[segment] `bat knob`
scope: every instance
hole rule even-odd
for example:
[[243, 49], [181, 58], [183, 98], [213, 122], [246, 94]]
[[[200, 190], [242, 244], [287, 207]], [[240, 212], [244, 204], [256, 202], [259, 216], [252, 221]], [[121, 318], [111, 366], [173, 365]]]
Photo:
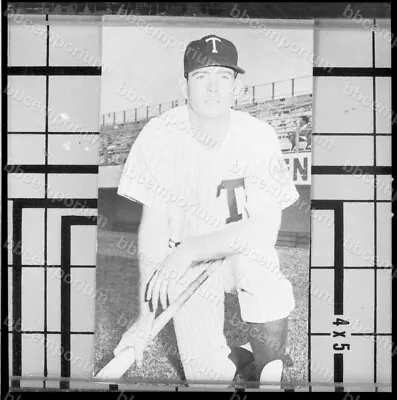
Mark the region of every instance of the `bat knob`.
[[129, 347], [121, 352], [116, 356], [100, 371], [95, 375], [95, 379], [108, 381], [111, 380], [119, 380], [135, 361], [135, 353], [133, 347]]
[[181, 242], [176, 242], [171, 239], [169, 239], [169, 248], [174, 248], [178, 246]]

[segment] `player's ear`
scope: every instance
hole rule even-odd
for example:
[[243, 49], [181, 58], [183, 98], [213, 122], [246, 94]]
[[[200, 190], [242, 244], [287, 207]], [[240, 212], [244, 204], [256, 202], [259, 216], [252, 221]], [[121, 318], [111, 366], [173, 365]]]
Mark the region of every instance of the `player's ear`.
[[243, 99], [246, 91], [246, 86], [238, 76], [235, 79], [233, 91], [234, 99]]
[[185, 78], [181, 78], [179, 82], [179, 87], [183, 97], [186, 99], [188, 98], [187, 84], [187, 80]]

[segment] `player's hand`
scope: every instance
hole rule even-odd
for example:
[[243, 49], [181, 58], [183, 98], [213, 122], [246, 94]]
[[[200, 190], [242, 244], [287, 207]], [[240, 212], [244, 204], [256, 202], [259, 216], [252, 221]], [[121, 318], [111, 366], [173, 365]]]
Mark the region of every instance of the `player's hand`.
[[148, 288], [147, 289], [146, 300], [152, 302], [153, 312], [156, 311], [159, 299], [164, 310], [167, 306], [167, 299], [168, 291], [174, 287], [179, 279], [181, 279], [186, 272], [191, 266], [193, 262], [191, 251], [182, 243], [171, 252], [166, 258], [161, 265], [155, 272], [149, 282]]
[[138, 367], [142, 367], [143, 359], [143, 354], [146, 347], [151, 338], [150, 332], [151, 334], [154, 318], [154, 314], [147, 314], [149, 315], [140, 316], [136, 322], [124, 333], [119, 343], [113, 352], [116, 357], [120, 352], [129, 347], [134, 347], [134, 352], [135, 360], [138, 366]]

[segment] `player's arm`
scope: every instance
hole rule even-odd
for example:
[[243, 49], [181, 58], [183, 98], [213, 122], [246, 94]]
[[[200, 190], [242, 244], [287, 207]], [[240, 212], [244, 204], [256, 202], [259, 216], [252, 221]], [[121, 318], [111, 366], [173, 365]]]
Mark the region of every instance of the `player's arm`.
[[139, 270], [140, 274], [139, 287], [139, 299], [140, 313], [137, 320], [126, 330], [117, 346], [114, 350], [115, 357], [121, 352], [128, 347], [133, 347], [135, 360], [140, 368], [143, 362], [143, 354], [150, 337], [155, 316], [155, 312], [152, 312], [149, 307], [149, 303], [145, 299], [145, 295], [147, 284], [157, 264], [157, 260], [161, 260], [166, 256], [168, 249], [168, 236], [167, 221], [163, 214], [158, 212], [154, 208], [144, 205], [138, 236], [139, 256]]
[[249, 219], [239, 221], [228, 224], [223, 228], [211, 233], [192, 238], [182, 243], [188, 253], [191, 254], [192, 262], [195, 262], [232, 256], [238, 254], [242, 245], [247, 245], [252, 249], [258, 251], [267, 247], [273, 247], [276, 242], [281, 222], [281, 217], [282, 211], [280, 205], [275, 202], [269, 208], [268, 212], [261, 212], [261, 210], [251, 214]]
[[154, 118], [143, 128], [133, 145], [131, 149], [119, 181], [118, 194], [132, 201], [142, 203], [143, 209], [138, 236], [140, 281], [139, 290], [139, 303], [143, 312], [147, 314], [149, 305], [144, 301], [145, 287], [156, 267], [166, 258], [168, 249], [168, 209], [160, 190], [155, 190], [159, 181], [161, 187], [168, 188], [169, 182], [164, 177], [164, 168], [161, 151], [161, 121]]
[[146, 292], [148, 283], [155, 270], [167, 256], [169, 251], [168, 245], [169, 235], [169, 227], [167, 217], [163, 214], [158, 212], [153, 208], [143, 205], [143, 212], [138, 234], [139, 260], [140, 283], [139, 284], [139, 298], [141, 309], [141, 316], [150, 314], [149, 303], [145, 299]]
[[[245, 244], [255, 251], [260, 253], [264, 248], [275, 246], [281, 224], [282, 210], [296, 201], [299, 197], [284, 161], [276, 132], [270, 129], [265, 140], [259, 138], [254, 155], [249, 177], [245, 181], [245, 186], [247, 198], [247, 204], [246, 208], [249, 218], [228, 224], [223, 228], [212, 233], [193, 238], [185, 243], [187, 250], [191, 255], [193, 262], [236, 255]], [[261, 151], [267, 147], [272, 151]]]

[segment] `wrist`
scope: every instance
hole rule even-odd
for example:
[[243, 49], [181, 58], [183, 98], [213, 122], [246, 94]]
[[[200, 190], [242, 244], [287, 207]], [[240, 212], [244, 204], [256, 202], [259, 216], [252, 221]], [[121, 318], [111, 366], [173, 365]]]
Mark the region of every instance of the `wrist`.
[[146, 301], [141, 304], [141, 309], [137, 320], [140, 321], [148, 321], [146, 320], [153, 319], [153, 321], [155, 317], [155, 313], [150, 309], [149, 302], [146, 302]]
[[197, 261], [198, 256], [197, 251], [196, 245], [194, 239], [195, 238], [189, 238], [185, 240], [178, 246], [178, 250], [184, 253], [185, 257], [188, 261], [189, 265]]

